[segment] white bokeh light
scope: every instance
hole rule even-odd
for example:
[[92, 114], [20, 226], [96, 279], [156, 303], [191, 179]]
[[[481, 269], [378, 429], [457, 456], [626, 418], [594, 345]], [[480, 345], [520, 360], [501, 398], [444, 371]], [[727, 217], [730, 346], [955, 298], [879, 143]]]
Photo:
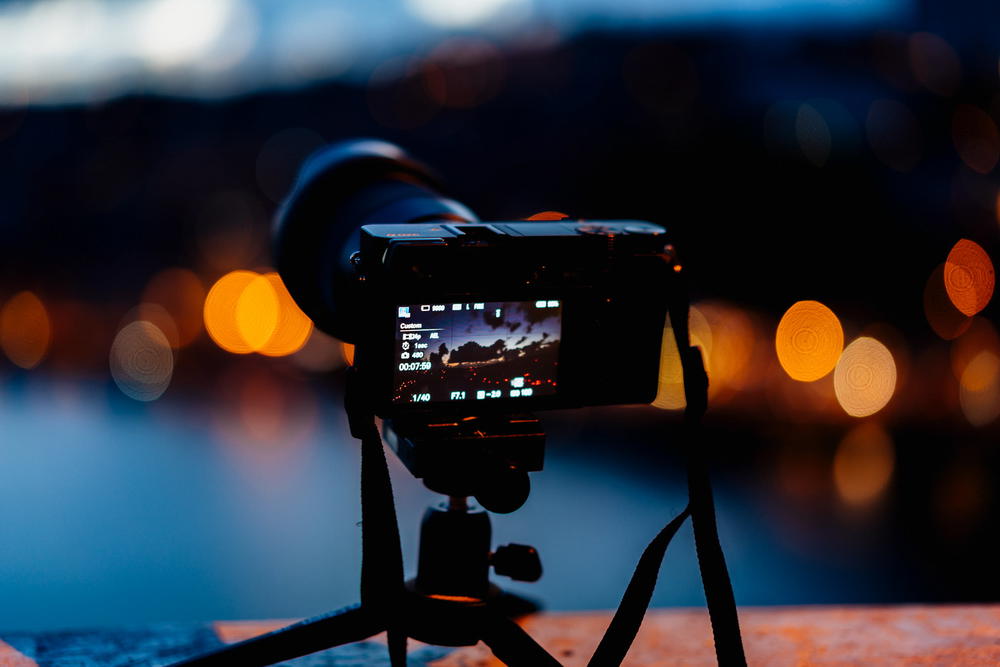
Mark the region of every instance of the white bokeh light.
[[141, 319], [125, 325], [117, 334], [112, 345], [109, 357], [109, 363], [111, 374], [115, 382], [123, 393], [133, 399], [146, 402], [155, 400], [161, 396], [169, 386], [174, 371], [174, 357], [166, 335], [153, 323]]
[[406, 4], [417, 17], [434, 26], [445, 28], [455, 28], [479, 25], [498, 16], [502, 13], [512, 10], [523, 10], [527, 4], [527, 0], [406, 0]]
[[169, 67], [191, 62], [207, 54], [223, 34], [238, 4], [233, 0], [152, 0], [140, 13], [136, 35], [137, 50], [154, 66]]

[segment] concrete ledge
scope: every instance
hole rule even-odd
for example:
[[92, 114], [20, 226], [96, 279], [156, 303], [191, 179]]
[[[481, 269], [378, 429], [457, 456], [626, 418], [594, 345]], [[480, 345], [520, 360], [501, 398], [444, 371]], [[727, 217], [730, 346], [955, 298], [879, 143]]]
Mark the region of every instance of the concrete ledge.
[[[749, 662], [761, 665], [815, 665], [1000, 664], [1000, 605], [944, 606], [751, 608], [740, 611]], [[14, 667], [159, 665], [281, 627], [290, 621], [237, 621], [198, 625], [159, 625], [151, 627], [31, 633], [0, 633], [0, 667]], [[700, 610], [657, 610], [650, 612], [627, 659], [626, 665], [715, 665], [708, 614]], [[584, 613], [547, 613], [524, 619], [523, 626], [567, 667], [586, 665], [611, 616], [606, 612]], [[410, 642], [411, 666], [460, 667], [501, 665], [484, 645], [453, 650]], [[383, 636], [368, 641], [284, 663], [299, 666], [388, 665]]]

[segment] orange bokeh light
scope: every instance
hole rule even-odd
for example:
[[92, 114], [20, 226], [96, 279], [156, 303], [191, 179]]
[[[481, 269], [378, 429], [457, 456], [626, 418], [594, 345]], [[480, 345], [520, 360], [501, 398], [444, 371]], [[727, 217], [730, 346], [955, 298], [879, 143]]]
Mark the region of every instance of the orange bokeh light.
[[223, 276], [213, 286], [205, 300], [204, 311], [205, 326], [213, 340], [225, 351], [242, 354], [257, 352], [269, 356], [285, 356], [295, 353], [305, 345], [313, 328], [312, 322], [296, 305], [277, 273], [271, 272], [262, 275], [251, 271], [234, 271]]
[[775, 337], [776, 352], [781, 366], [789, 376], [796, 380], [807, 382], [818, 380], [834, 369], [843, 349], [843, 331], [839, 320], [832, 310], [817, 301], [798, 301], [786, 311], [779, 323]]
[[965, 315], [972, 316], [984, 309], [991, 299], [995, 285], [994, 267], [990, 258], [983, 248], [971, 240], [961, 238], [949, 253], [944, 270], [944, 284], [949, 298], [956, 308]]
[[[139, 318], [157, 325], [167, 337], [172, 348], [176, 349], [189, 345], [200, 335], [203, 327], [203, 318], [202, 311], [205, 298], [205, 288], [198, 276], [188, 269], [180, 268], [170, 268], [157, 273], [148, 283], [143, 293], [142, 304], [139, 308]], [[156, 308], [149, 308], [147, 304], [159, 305], [170, 317], [171, 323], [162, 322], [163, 312]]]
[[754, 349], [754, 341], [757, 335], [753, 320], [745, 312], [733, 307], [715, 303], [700, 303], [697, 310], [703, 315], [711, 332], [711, 350], [706, 351], [706, 361], [709, 378], [709, 397], [715, 397], [730, 390], [739, 390], [745, 387]]
[[0, 316], [0, 345], [10, 360], [20, 368], [31, 369], [38, 365], [44, 358], [49, 348], [52, 333], [50, 320], [44, 305], [36, 295], [29, 291], [23, 291], [12, 297], [4, 306]]
[[994, 421], [1000, 414], [1000, 357], [992, 350], [983, 350], [966, 364], [960, 379], [960, 406], [967, 420], [974, 426], [984, 426]]
[[208, 292], [203, 309], [205, 328], [214, 342], [221, 348], [229, 352], [240, 354], [247, 354], [253, 351], [253, 347], [244, 338], [237, 323], [237, 312], [243, 293], [250, 284], [260, 277], [257, 273], [250, 271], [238, 270], [226, 274], [217, 281]]
[[954, 377], [960, 380], [970, 362], [983, 351], [990, 351], [1000, 359], [1000, 337], [991, 322], [982, 317], [978, 316], [971, 319], [971, 325], [965, 333], [953, 341], [951, 348], [951, 366]]
[[848, 504], [858, 506], [869, 504], [884, 492], [891, 478], [894, 467], [894, 457], [893, 444], [889, 436], [880, 426], [873, 422], [865, 422], [855, 427], [847, 434], [839, 445], [834, 458], [833, 473], [836, 489], [841, 498]]

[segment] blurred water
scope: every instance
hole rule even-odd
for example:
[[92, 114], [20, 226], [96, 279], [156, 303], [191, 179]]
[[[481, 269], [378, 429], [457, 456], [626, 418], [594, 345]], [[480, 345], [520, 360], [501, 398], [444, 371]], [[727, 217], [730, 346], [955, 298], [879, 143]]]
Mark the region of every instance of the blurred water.
[[[0, 627], [10, 630], [130, 624], [163, 621], [309, 616], [356, 600], [360, 549], [357, 449], [332, 398], [314, 437], [276, 458], [249, 454], [218, 438], [202, 410], [161, 401], [145, 407], [122, 398], [105, 384], [68, 385], [39, 380], [7, 387], [0, 397], [0, 471]], [[599, 428], [585, 414], [552, 416], [546, 470], [533, 476], [533, 495], [516, 514], [494, 517], [496, 543], [513, 541], [536, 545], [547, 570], [541, 582], [510, 586], [544, 601], [549, 609], [589, 609], [614, 607], [645, 544], [684, 503], [683, 473], [674, 465], [637, 465], [625, 448], [600, 439], [617, 430], [613, 424]], [[722, 483], [718, 491], [720, 525], [739, 600], [744, 604], [866, 600], [879, 573], [870, 563], [842, 570], [786, 547], [751, 486]], [[686, 525], [670, 549], [653, 603], [658, 606], [703, 604], [690, 529]], [[426, 504], [437, 499], [390, 457], [407, 563], [415, 565], [417, 526]], [[580, 435], [589, 432], [589, 441], [577, 446]]]

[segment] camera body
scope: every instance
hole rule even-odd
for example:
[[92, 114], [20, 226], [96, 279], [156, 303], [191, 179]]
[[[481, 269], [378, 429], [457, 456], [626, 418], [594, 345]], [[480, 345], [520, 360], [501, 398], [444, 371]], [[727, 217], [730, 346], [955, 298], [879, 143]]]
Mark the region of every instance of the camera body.
[[428, 414], [464, 416], [598, 405], [650, 403], [656, 396], [660, 353], [674, 264], [664, 228], [646, 221], [594, 221], [438, 222], [364, 225], [360, 231], [360, 248], [351, 258], [355, 276], [351, 290], [356, 311], [355, 364], [379, 417]]

